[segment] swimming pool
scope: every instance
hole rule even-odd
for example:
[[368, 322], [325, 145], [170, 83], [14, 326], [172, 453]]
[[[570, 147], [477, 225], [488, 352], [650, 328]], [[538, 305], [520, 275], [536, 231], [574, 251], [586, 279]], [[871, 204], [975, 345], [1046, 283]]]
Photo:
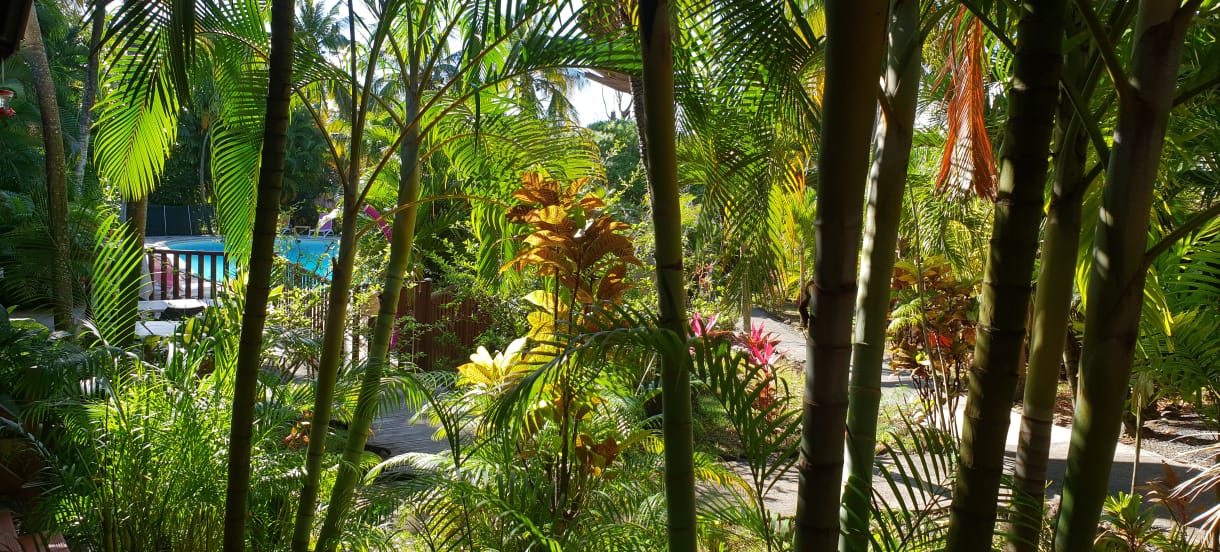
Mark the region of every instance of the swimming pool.
[[[338, 251], [338, 240], [331, 238], [312, 238], [280, 236], [276, 241], [276, 249], [277, 255], [318, 275], [328, 279], [331, 275], [331, 259]], [[184, 237], [163, 239], [148, 245], [175, 251], [196, 251], [219, 252], [224, 250], [222, 237]], [[207, 280], [211, 279], [213, 266], [201, 256], [193, 256], [190, 261], [189, 271]], [[230, 264], [229, 273], [225, 277], [233, 277], [237, 270]]]

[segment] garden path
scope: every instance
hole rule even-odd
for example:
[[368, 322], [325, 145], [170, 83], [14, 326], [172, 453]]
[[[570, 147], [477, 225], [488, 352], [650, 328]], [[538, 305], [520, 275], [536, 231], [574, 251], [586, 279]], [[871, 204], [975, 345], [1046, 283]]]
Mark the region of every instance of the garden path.
[[373, 422], [372, 431], [367, 444], [378, 452], [388, 453], [390, 456], [411, 452], [435, 454], [449, 449], [445, 441], [432, 439], [437, 428], [423, 420], [413, 421], [414, 412], [406, 408], [385, 412]]
[[[755, 324], [762, 324], [765, 331], [774, 334], [780, 341], [779, 349], [782, 354], [803, 366], [807, 358], [806, 340], [802, 331], [765, 311], [755, 308], [751, 315]], [[1053, 425], [1047, 477], [1050, 483], [1048, 497], [1056, 498], [1060, 496], [1071, 434], [1071, 428]], [[794, 466], [778, 476], [779, 480], [765, 498], [769, 510], [780, 515], [791, 515], [795, 513], [799, 477]], [[1145, 448], [1140, 455], [1138, 466], [1138, 479], [1141, 484], [1164, 476], [1163, 465], [1173, 469], [1180, 478], [1195, 472], [1199, 468], [1173, 458], [1166, 458]], [[1110, 493], [1131, 492], [1132, 470], [1136, 467], [1134, 447], [1120, 442], [1116, 449], [1110, 476]], [[914, 394], [909, 378], [902, 378], [887, 367], [883, 368], [882, 389], [882, 409], [891, 408], [910, 398]], [[1014, 409], [1011, 415], [1006, 444], [1005, 461], [1010, 475], [1017, 447], [1021, 417], [1019, 410]], [[875, 470], [874, 485], [888, 502], [894, 499], [885, 482]], [[964, 418], [964, 397], [956, 408], [959, 431]], [[1208, 506], [1215, 503], [1214, 497], [1203, 498]], [[738, 465], [737, 470], [746, 476], [745, 465]]]

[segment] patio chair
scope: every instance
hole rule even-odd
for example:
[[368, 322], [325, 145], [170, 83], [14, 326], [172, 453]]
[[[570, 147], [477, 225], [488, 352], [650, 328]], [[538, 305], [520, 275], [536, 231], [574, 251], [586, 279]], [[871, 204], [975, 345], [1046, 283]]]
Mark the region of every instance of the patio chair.
[[163, 263], [159, 256], [153, 255], [150, 270], [150, 275], [153, 281], [153, 292], [150, 298], [167, 297], [172, 297], [177, 290], [185, 288], [186, 282], [179, 270], [175, 266], [177, 259]]
[[324, 222], [321, 218], [315, 234], [318, 237], [334, 237], [333, 224], [334, 218], [327, 218], [323, 216]]

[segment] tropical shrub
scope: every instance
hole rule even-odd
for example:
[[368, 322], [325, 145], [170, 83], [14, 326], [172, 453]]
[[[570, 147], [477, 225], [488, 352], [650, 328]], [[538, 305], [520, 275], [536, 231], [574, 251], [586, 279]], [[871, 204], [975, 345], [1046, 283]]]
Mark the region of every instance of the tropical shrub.
[[[416, 479], [404, 485], [394, 526], [400, 533], [398, 546], [418, 550], [473, 549], [524, 550], [539, 546], [563, 549], [640, 549], [663, 545], [664, 488], [660, 481], [646, 475], [663, 469], [662, 447], [637, 397], [638, 375], [628, 368], [639, 357], [607, 356], [572, 349], [582, 337], [607, 328], [602, 306], [619, 301], [629, 285], [624, 280], [628, 264], [638, 264], [630, 240], [619, 233], [626, 225], [601, 212], [603, 200], [582, 190], [585, 181], [563, 183], [528, 174], [514, 196], [520, 203], [509, 212], [510, 220], [533, 228], [524, 240], [528, 246], [503, 268], [531, 272], [542, 279], [545, 288], [527, 295], [529, 332], [493, 355], [482, 346], [455, 375], [433, 372], [416, 377], [430, 399], [426, 410], [442, 427], [451, 449], [440, 455], [406, 454], [386, 461], [372, 475], [403, 466], [416, 470]], [[701, 464], [712, 477], [727, 481], [732, 475], [705, 456]]]
[[896, 261], [892, 285], [894, 295], [890, 326], [887, 331], [891, 368], [911, 375], [925, 404], [952, 399], [963, 389], [965, 372], [973, 359], [977, 318], [977, 282], [958, 280], [945, 258], [932, 257], [923, 260], [921, 265], [905, 260]]
[[[78, 384], [89, 391], [78, 396], [50, 399], [63, 418], [64, 443], [49, 451], [54, 483], [48, 498], [55, 506], [56, 526], [74, 540], [102, 550], [195, 550], [216, 549], [223, 530], [223, 501], [226, 477], [224, 458], [227, 452], [231, 408], [233, 339], [237, 326], [214, 311], [192, 321], [155, 349], [152, 364], [122, 350], [99, 345], [91, 349], [90, 375]], [[277, 549], [290, 519], [300, 454], [284, 444], [294, 422], [300, 418], [312, 394], [307, 386], [266, 373], [260, 382], [256, 436], [255, 478], [250, 511], [256, 529], [251, 536], [252, 549]]]

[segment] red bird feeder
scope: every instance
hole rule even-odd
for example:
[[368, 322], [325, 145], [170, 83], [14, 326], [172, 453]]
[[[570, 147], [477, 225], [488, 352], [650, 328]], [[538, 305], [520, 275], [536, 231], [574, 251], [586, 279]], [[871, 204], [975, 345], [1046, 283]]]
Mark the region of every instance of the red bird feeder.
[[11, 117], [16, 114], [15, 110], [10, 106], [15, 94], [13, 90], [6, 88], [0, 88], [0, 117]]

